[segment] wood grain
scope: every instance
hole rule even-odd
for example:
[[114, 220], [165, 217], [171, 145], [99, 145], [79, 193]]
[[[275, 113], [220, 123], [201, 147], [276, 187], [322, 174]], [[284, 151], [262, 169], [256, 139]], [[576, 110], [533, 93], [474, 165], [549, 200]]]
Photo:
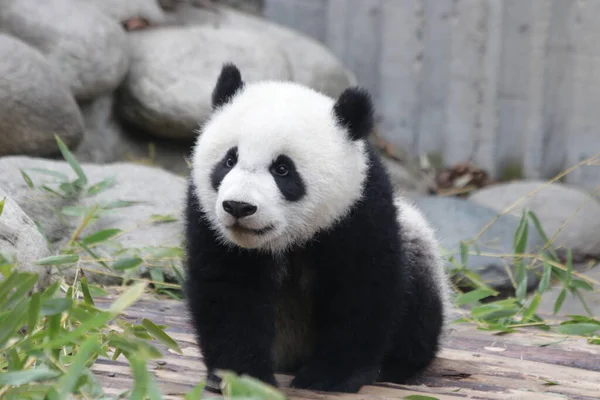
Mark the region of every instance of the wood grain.
[[[279, 375], [278, 380], [289, 399], [339, 399], [348, 400], [371, 399], [400, 399], [407, 395], [416, 394], [431, 396], [440, 399], [515, 399], [532, 400], [559, 399], [588, 400], [600, 398], [600, 346], [589, 345], [583, 338], [565, 337], [532, 330], [503, 335], [498, 335], [478, 330], [469, 324], [452, 325], [451, 331], [438, 358], [423, 376], [408, 385], [399, 385], [380, 383], [365, 387], [357, 394], [334, 394], [288, 389], [291, 376]], [[150, 365], [166, 399], [179, 399], [205, 377], [206, 371], [197, 348], [185, 305], [181, 302], [170, 300], [160, 300], [145, 298], [134, 305], [124, 315], [130, 322], [139, 323], [144, 316], [156, 323], [168, 326], [167, 332], [176, 340], [184, 354], [180, 355], [156, 344], [165, 356], [160, 360], [153, 360]], [[100, 359], [92, 369], [105, 388], [107, 395], [115, 395], [132, 388], [132, 377], [130, 369], [123, 356], [116, 361]], [[107, 305], [115, 298], [109, 297], [95, 301], [100, 306]]]

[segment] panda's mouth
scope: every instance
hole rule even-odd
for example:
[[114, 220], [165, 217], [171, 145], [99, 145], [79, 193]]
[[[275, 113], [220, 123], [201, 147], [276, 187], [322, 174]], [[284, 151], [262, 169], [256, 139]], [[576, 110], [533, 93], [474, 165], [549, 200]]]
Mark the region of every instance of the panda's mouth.
[[232, 225], [231, 225], [227, 228], [237, 233], [259, 235], [264, 235], [273, 230], [274, 226], [273, 225], [269, 225], [263, 228], [257, 229], [249, 228], [242, 225], [236, 222]]

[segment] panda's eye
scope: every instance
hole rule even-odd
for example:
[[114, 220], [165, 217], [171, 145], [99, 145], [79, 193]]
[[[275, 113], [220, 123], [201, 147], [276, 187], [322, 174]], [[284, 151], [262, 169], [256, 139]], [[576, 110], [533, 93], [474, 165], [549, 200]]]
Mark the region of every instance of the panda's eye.
[[275, 173], [280, 176], [284, 176], [288, 175], [289, 171], [287, 166], [283, 164], [278, 164], [274, 169]]
[[232, 168], [235, 164], [235, 158], [230, 156], [231, 157], [228, 157], [226, 161], [226, 165], [228, 168]]

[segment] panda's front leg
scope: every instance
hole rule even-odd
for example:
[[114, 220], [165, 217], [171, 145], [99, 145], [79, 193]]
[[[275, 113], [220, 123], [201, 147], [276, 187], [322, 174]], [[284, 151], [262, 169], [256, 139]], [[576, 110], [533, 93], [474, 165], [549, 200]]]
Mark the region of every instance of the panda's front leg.
[[274, 338], [274, 311], [271, 303], [270, 286], [266, 277], [250, 263], [212, 264], [204, 258], [204, 263], [195, 264], [199, 268], [191, 268], [187, 285], [187, 295], [192, 318], [205, 364], [208, 371], [208, 380], [219, 381], [213, 374], [218, 370], [227, 370], [240, 374], [246, 374], [272, 385], [277, 386], [274, 374], [272, 356], [272, 345]]
[[397, 279], [395, 264], [390, 266], [390, 260], [371, 254], [360, 255], [340, 252], [337, 257], [329, 258], [317, 263], [318, 274], [315, 306], [317, 339], [314, 357], [301, 368], [292, 382], [291, 387], [321, 391], [356, 393], [362, 386], [374, 383], [378, 376], [394, 320], [395, 302], [398, 296], [396, 283]]

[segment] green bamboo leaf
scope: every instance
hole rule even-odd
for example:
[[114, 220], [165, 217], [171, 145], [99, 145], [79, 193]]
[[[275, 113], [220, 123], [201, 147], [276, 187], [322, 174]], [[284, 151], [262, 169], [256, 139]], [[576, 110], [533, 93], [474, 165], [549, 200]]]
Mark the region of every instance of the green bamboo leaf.
[[35, 186], [31, 178], [21, 169], [20, 168], [20, 172], [24, 180], [29, 188], [31, 189]]
[[464, 267], [467, 265], [468, 255], [468, 248], [467, 244], [463, 241], [460, 241], [460, 247], [461, 263], [462, 265], [460, 266]]
[[[550, 241], [541, 225], [541, 224], [538, 218], [534, 212], [530, 210], [529, 209], [527, 213], [534, 225], [539, 234], [545, 243], [549, 243]], [[555, 261], [559, 259], [558, 255], [553, 247], [554, 246], [550, 246], [548, 247]]]
[[59, 371], [49, 369], [48, 367], [41, 365], [40, 367], [19, 371], [4, 372], [0, 374], [0, 385], [5, 385], [18, 386], [46, 380], [54, 378], [60, 375]]
[[565, 299], [567, 293], [565, 288], [563, 288], [559, 294], [555, 302], [554, 307], [554, 315], [556, 315], [559, 311]]
[[148, 384], [149, 378], [145, 360], [144, 360], [134, 356], [128, 358], [133, 373], [134, 381], [134, 386], [130, 398], [132, 400], [145, 400], [148, 388]]
[[84, 336], [91, 331], [98, 329], [107, 324], [110, 320], [114, 318], [114, 314], [110, 312], [101, 312], [83, 322], [75, 329], [52, 339], [55, 339], [46, 345], [50, 348], [59, 348], [70, 343], [77, 343], [79, 338]]
[[523, 320], [529, 320], [535, 313], [542, 299], [540, 293], [536, 292], [533, 297], [529, 306], [523, 315]]
[[457, 298], [456, 303], [459, 307], [460, 306], [467, 304], [492, 296], [495, 296], [499, 293], [490, 289], [482, 288], [484, 289], [476, 289], [466, 293], [462, 294]]
[[94, 195], [98, 194], [115, 186], [116, 182], [116, 181], [115, 177], [110, 177], [89, 187], [88, 190], [88, 195]]
[[120, 270], [120, 271], [129, 269], [134, 268], [141, 264], [144, 261], [139, 257], [125, 257], [123, 258], [117, 259], [115, 263], [113, 264], [112, 268], [116, 270]]
[[4, 197], [0, 202], [0, 216], [2, 215], [4, 208], [6, 200], [6, 197]]
[[105, 241], [118, 234], [123, 231], [119, 229], [106, 229], [101, 231], [100, 231], [90, 235], [82, 239], [83, 244], [87, 246], [101, 242]]
[[144, 317], [142, 324], [153, 337], [161, 342], [170, 349], [175, 351], [180, 354], [183, 354], [180, 348], [174, 340], [160, 328], [151, 321]]
[[44, 290], [41, 295], [41, 299], [44, 300], [54, 297], [60, 288], [61, 281], [56, 281]]
[[29, 304], [27, 329], [29, 333], [33, 332], [38, 322], [40, 317], [41, 305], [41, 295], [38, 291], [32, 294], [31, 299]]
[[82, 217], [87, 214], [87, 208], [83, 206], [66, 206], [61, 209], [61, 213], [68, 216]]
[[568, 323], [570, 324], [559, 325], [556, 329], [559, 333], [571, 335], [590, 335], [600, 331], [600, 324], [590, 323]]
[[565, 287], [570, 287], [572, 279], [573, 262], [572, 261], [572, 253], [571, 249], [567, 249], [566, 264], [566, 274], [564, 284]]
[[56, 315], [68, 310], [73, 304], [73, 300], [69, 296], [64, 298], [53, 298], [43, 301], [41, 308], [41, 316], [51, 316]]
[[147, 202], [137, 201], [131, 201], [117, 200], [101, 206], [101, 208], [107, 210], [130, 207], [136, 205], [144, 204]]
[[526, 216], [524, 211], [520, 221], [519, 225], [515, 234], [514, 243], [515, 254], [521, 254], [525, 253], [527, 243], [528, 233], [528, 225]]
[[11, 309], [4, 317], [2, 323], [0, 323], [0, 348], [2, 348], [8, 340], [17, 335], [20, 328], [27, 315], [28, 305], [28, 299], [21, 299], [23, 300]]
[[56, 142], [63, 157], [71, 167], [78, 177], [78, 178], [75, 182], [76, 186], [80, 188], [84, 187], [88, 182], [87, 177], [82, 169], [80, 165], [71, 152], [58, 135], [55, 135]]
[[227, 398], [254, 398], [268, 400], [285, 400], [285, 395], [278, 390], [270, 385], [268, 385], [255, 378], [246, 375], [238, 376], [232, 373], [227, 372], [222, 374], [222, 378], [224, 382], [223, 395]]
[[16, 304], [24, 299], [28, 297], [28, 293], [31, 292], [38, 280], [38, 276], [35, 274], [21, 273], [18, 281], [9, 297], [3, 302], [2, 307], [4, 309], [10, 309]]
[[59, 398], [67, 399], [74, 391], [75, 386], [85, 370], [85, 367], [88, 360], [92, 355], [92, 353], [97, 352], [101, 345], [98, 337], [94, 336], [89, 336], [82, 344], [79, 348], [66, 374], [61, 379], [57, 388], [59, 392]]
[[192, 389], [192, 390], [184, 395], [184, 400], [200, 400], [206, 384], [204, 383], [206, 382], [202, 382], [198, 384]]
[[545, 259], [543, 262], [544, 267], [544, 271], [541, 279], [538, 286], [538, 292], [543, 293], [548, 289], [551, 277], [552, 269], [552, 265], [550, 265]]
[[41, 174], [50, 176], [58, 179], [63, 182], [67, 182], [69, 179], [67, 175], [56, 171], [45, 169], [33, 167], [34, 168], [27, 168], [28, 171], [35, 172]]
[[90, 305], [94, 305], [95, 304], [89, 289], [88, 282], [86, 277], [83, 277], [80, 282], [81, 284], [81, 288], [84, 298], [85, 302]]
[[132, 304], [136, 302], [143, 293], [147, 285], [145, 282], [139, 282], [129, 287], [118, 299], [116, 299], [113, 303], [109, 309], [110, 313], [118, 314], [128, 307]]
[[594, 290], [593, 286], [589, 284], [589, 283], [579, 279], [573, 279], [571, 283], [571, 286], [575, 288], [582, 289], [588, 291], [592, 291]]
[[165, 223], [174, 222], [178, 220], [176, 217], [169, 215], [162, 215], [155, 214], [151, 215], [151, 220], [156, 223]]
[[15, 348], [11, 348], [11, 349], [7, 351], [8, 371], [18, 371], [22, 369], [23, 369], [23, 364], [18, 352]]
[[64, 254], [60, 255], [51, 256], [41, 259], [34, 261], [34, 264], [39, 265], [55, 265], [70, 264], [75, 263], [80, 260], [78, 254]]

